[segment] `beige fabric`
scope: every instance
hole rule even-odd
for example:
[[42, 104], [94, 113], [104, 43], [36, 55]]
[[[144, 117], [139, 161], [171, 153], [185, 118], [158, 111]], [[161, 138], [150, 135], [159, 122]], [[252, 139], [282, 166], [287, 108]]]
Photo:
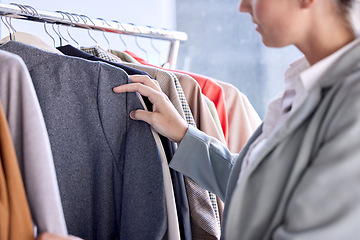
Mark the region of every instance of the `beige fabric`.
[[113, 55], [116, 56], [122, 60], [124, 62], [131, 63], [140, 64], [137, 60], [128, 54], [124, 52], [113, 50], [112, 49], [108, 51]]
[[[42, 40], [38, 37], [32, 34], [23, 32], [16, 32], [15, 35], [15, 41], [16, 41], [29, 45], [33, 46], [46, 51], [63, 55], [61, 52], [54, 47], [49, 45]], [[0, 44], [3, 44], [9, 41], [10, 41], [10, 36], [7, 36], [0, 40]]]
[[28, 205], [24, 187], [18, 164], [16, 155], [5, 115], [0, 103], [0, 180], [0, 239], [9, 240], [20, 240], [34, 239], [33, 226], [31, 218], [29, 206]]
[[203, 97], [208, 107], [213, 118], [215, 124], [219, 132], [221, 139], [222, 142], [226, 142], [224, 134], [222, 129], [221, 124], [215, 104], [207, 97], [204, 94]]
[[230, 151], [235, 153], [239, 153], [242, 148], [249, 138], [261, 123], [262, 121], [246, 96], [241, 92], [234, 86], [230, 84], [221, 81], [217, 81], [223, 89], [225, 98], [225, 106], [227, 111], [228, 117], [228, 124], [229, 128], [228, 135], [227, 144]]
[[[163, 180], [165, 192], [166, 210], [167, 208], [168, 223], [167, 240], [180, 240], [181, 238], [176, 206], [175, 199], [172, 182], [170, 173], [168, 163], [165, 152], [158, 133], [151, 127], [151, 131], [154, 137], [154, 139], [158, 148], [162, 164], [163, 176]], [[139, 98], [145, 110], [148, 110], [141, 96]]]

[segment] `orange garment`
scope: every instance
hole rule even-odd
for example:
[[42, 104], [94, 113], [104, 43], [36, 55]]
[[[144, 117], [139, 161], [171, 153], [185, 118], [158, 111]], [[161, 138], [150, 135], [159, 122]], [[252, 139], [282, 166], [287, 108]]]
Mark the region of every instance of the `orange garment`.
[[[212, 101], [215, 105], [220, 121], [224, 135], [226, 141], [228, 137], [228, 117], [225, 105], [225, 99], [222, 87], [213, 79], [202, 75], [183, 71], [170, 69], [163, 69], [169, 71], [176, 72], [189, 75], [196, 80], [199, 84], [201, 88], [202, 93]], [[146, 62], [146, 61], [135, 54], [126, 50], [125, 52], [130, 55], [140, 63], [146, 65], [152, 66], [153, 67], [160, 68], [160, 67], [152, 65]]]
[[23, 240], [34, 239], [33, 225], [25, 191], [16, 155], [5, 115], [1, 103], [0, 106], [0, 184], [0, 240]]

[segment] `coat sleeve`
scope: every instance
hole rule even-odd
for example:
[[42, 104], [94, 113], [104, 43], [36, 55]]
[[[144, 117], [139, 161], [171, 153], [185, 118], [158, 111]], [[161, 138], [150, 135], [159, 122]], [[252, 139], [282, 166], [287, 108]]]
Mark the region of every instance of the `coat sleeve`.
[[317, 142], [314, 146], [315, 150], [310, 164], [294, 191], [292, 197], [290, 198], [283, 223], [275, 230], [272, 239], [279, 240], [301, 240], [324, 239], [330, 240], [341, 239], [359, 239], [360, 233], [359, 223], [360, 215], [360, 135], [360, 84], [348, 86], [349, 91], [336, 92], [337, 98], [334, 100], [324, 116], [320, 129]]
[[239, 154], [234, 154], [229, 151], [226, 146], [216, 139], [209, 136], [192, 126], [189, 126], [188, 130], [185, 135], [173, 157], [169, 165], [172, 168], [180, 172], [194, 180], [198, 184], [218, 196], [223, 200], [225, 199], [226, 190], [229, 177], [233, 166], [238, 155]]

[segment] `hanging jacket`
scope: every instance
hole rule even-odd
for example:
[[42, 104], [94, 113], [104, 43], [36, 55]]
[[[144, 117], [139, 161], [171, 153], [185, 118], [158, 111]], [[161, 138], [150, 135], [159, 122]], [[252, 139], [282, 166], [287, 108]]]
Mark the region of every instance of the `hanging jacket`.
[[9, 240], [18, 240], [16, 239], [30, 240], [34, 239], [33, 226], [29, 208], [22, 179], [19, 168], [15, 151], [10, 134], [6, 118], [0, 100], [0, 220], [0, 239]]
[[46, 232], [63, 236], [67, 236], [67, 231], [60, 196], [48, 134], [40, 107], [31, 78], [23, 60], [18, 56], [5, 51], [0, 51], [0, 97], [9, 126], [10, 131], [20, 168], [34, 224], [38, 233]]
[[121, 69], [99, 62], [91, 62], [86, 60], [47, 52], [21, 43], [10, 41], [0, 47], [0, 49], [12, 52], [22, 57], [31, 75], [48, 130], [65, 217], [69, 234], [75, 235], [85, 239], [162, 239], [165, 234], [167, 227], [164, 191], [161, 162], [149, 125], [143, 122], [134, 121], [129, 118], [129, 111], [143, 107], [135, 93], [114, 94], [111, 88], [129, 82], [128, 75]]

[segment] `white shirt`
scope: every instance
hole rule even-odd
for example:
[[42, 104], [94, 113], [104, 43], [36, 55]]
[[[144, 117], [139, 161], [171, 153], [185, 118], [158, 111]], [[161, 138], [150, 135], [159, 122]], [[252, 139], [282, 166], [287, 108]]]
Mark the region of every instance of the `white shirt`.
[[282, 124], [285, 119], [286, 119], [301, 105], [308, 95], [309, 91], [317, 84], [319, 79], [340, 57], [343, 54], [354, 45], [360, 41], [360, 37], [356, 39], [339, 50], [318, 62], [312, 66], [310, 66], [305, 57], [303, 57], [291, 64], [289, 69], [285, 72], [285, 90], [269, 103], [264, 121], [262, 134], [250, 146], [242, 164], [238, 182], [241, 180], [243, 175], [258, 158], [258, 156], [262, 151], [267, 142], [271, 141], [278, 129]]

